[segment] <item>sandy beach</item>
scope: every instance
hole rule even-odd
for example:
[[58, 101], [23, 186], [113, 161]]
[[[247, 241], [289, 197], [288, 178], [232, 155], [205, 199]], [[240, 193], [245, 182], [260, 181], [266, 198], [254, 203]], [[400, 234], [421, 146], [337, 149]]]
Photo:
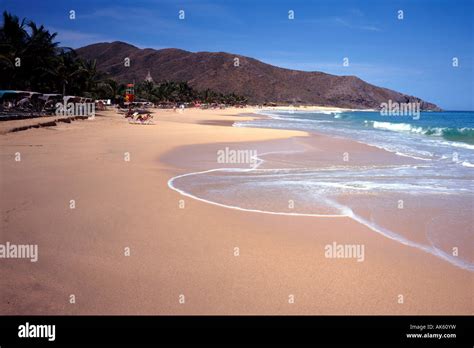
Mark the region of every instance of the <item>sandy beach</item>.
[[[221, 314], [473, 314], [473, 274], [430, 254], [387, 238], [346, 217], [326, 218], [261, 214], [225, 208], [183, 196], [168, 186], [168, 181], [175, 176], [216, 167], [215, 150], [227, 146], [258, 149], [264, 151], [295, 146], [311, 149], [315, 159], [315, 166], [333, 161], [350, 148], [352, 160], [359, 163], [409, 161], [382, 150], [349, 140], [297, 131], [232, 127], [232, 122], [254, 119], [253, 109], [229, 109], [221, 110], [155, 110], [155, 125], [132, 125], [113, 110], [102, 112], [92, 120], [82, 120], [0, 135], [0, 243], [38, 244], [38, 262], [22, 259], [0, 259], [0, 314]], [[332, 242], [365, 245], [365, 261], [325, 258], [324, 247]]]

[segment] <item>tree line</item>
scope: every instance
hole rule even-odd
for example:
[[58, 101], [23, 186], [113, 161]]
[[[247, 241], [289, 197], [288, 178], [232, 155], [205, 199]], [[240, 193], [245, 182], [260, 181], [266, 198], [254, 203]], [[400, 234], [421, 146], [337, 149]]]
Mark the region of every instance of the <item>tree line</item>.
[[[111, 99], [117, 102], [123, 101], [126, 86], [118, 82], [97, 68], [96, 60], [85, 60], [78, 56], [74, 49], [59, 46], [59, 42], [55, 41], [57, 33], [50, 33], [43, 25], [39, 26], [33, 21], [25, 19], [22, 20], [4, 10], [3, 15], [3, 22], [0, 28], [0, 89], [27, 90], [45, 93], [56, 93], [64, 95], [73, 95], [97, 99]], [[224, 94], [209, 90], [199, 91], [195, 90], [185, 82], [165, 81], [157, 84], [148, 81], [138, 82], [135, 88], [136, 98], [150, 101], [156, 103], [174, 103], [198, 101], [208, 103], [244, 104], [247, 98], [233, 94]]]
[[145, 81], [138, 83], [135, 87], [136, 96], [155, 103], [172, 102], [170, 103], [191, 102], [198, 101], [202, 103], [214, 103], [234, 105], [239, 104], [244, 104], [247, 102], [247, 98], [233, 93], [228, 94], [218, 93], [209, 89], [198, 91], [195, 90], [185, 82], [166, 81], [156, 84], [149, 81]]

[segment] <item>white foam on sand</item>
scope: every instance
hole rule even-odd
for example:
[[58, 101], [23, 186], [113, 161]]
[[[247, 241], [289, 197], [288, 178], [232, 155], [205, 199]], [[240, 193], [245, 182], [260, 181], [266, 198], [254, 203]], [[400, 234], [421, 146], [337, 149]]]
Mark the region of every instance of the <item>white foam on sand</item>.
[[[428, 246], [410, 240], [396, 233], [367, 220], [353, 212], [351, 208], [345, 206], [333, 201], [326, 200], [332, 207], [341, 212], [340, 214], [323, 214], [307, 213], [283, 212], [255, 209], [244, 208], [236, 205], [232, 205], [224, 204], [199, 197], [175, 186], [175, 181], [181, 178], [206, 174], [216, 172], [243, 172], [241, 173], [256, 171], [263, 162], [265, 161], [258, 156], [255, 156], [256, 164], [250, 168], [219, 168], [183, 174], [173, 177], [168, 180], [168, 187], [182, 195], [205, 203], [230, 209], [247, 212], [275, 215], [312, 217], [325, 218], [349, 218], [367, 227], [378, 234], [407, 246], [413, 247], [440, 258], [448, 262], [457, 267], [474, 272], [474, 264], [469, 263], [462, 260], [447, 253], [433, 245]], [[268, 152], [259, 155], [262, 156], [274, 153], [282, 153], [280, 152]], [[281, 170], [295, 170], [295, 168], [281, 168]]]

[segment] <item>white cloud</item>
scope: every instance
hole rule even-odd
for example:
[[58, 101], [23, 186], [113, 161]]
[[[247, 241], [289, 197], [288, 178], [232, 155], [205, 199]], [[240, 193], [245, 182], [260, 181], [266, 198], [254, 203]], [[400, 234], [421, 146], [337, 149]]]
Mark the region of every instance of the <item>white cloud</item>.
[[310, 19], [298, 19], [298, 23], [309, 24], [316, 24], [328, 26], [346, 27], [346, 28], [365, 31], [383, 31], [378, 26], [370, 24], [363, 24], [359, 22], [363, 21], [361, 19], [362, 16], [356, 16], [361, 18], [354, 20], [346, 16], [340, 17], [342, 16], [333, 16], [329, 17]]
[[60, 43], [61, 46], [66, 46], [76, 48], [84, 46], [90, 44], [99, 42], [112, 41], [116, 40], [97, 33], [89, 33], [80, 31], [76, 31], [58, 28], [50, 27], [49, 30], [51, 32], [55, 32], [58, 34], [56, 38]]

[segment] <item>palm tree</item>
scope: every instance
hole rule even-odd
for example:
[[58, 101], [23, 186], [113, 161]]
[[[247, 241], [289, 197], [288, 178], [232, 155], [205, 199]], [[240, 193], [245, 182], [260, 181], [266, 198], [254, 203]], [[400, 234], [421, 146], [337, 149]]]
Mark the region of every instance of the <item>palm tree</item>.
[[20, 58], [24, 56], [28, 35], [25, 29], [25, 18], [20, 22], [19, 18], [4, 11], [3, 14], [3, 24], [0, 28], [0, 86], [4, 86], [4, 88], [11, 88], [16, 83], [18, 83], [22, 67], [16, 67], [16, 58]]
[[[3, 15], [3, 24], [0, 28], [0, 73], [1, 71], [0, 87], [25, 89], [34, 88], [45, 88], [48, 84], [44, 77], [45, 69], [50, 69], [55, 65], [58, 43], [54, 41], [56, 33], [52, 34], [42, 26], [38, 27], [34, 22], [30, 21], [26, 24], [26, 19], [20, 21], [18, 17], [10, 14], [4, 10]], [[52, 87], [50, 82], [48, 88]]]
[[72, 51], [63, 51], [58, 57], [57, 65], [52, 69], [45, 68], [44, 70], [52, 76], [57, 82], [62, 90], [63, 97], [66, 95], [66, 86], [71, 84], [74, 79], [85, 73], [85, 69], [81, 65], [79, 61], [75, 59], [75, 53]]
[[116, 100], [120, 99], [121, 96], [124, 95], [125, 89], [126, 88], [124, 84], [118, 84], [115, 80], [108, 78], [110, 79], [105, 79], [97, 84], [96, 90], [103, 96], [103, 98], [111, 99], [115, 102]]
[[42, 26], [38, 27], [34, 22], [30, 21], [28, 25], [30, 32], [25, 54], [26, 56], [25, 61], [31, 68], [27, 79], [30, 83], [29, 87], [33, 89], [48, 89], [48, 77], [45, 73], [45, 69], [53, 69], [57, 63], [58, 42], [53, 42], [57, 35], [57, 33], [51, 33]]
[[95, 59], [93, 60], [79, 60], [80, 65], [81, 73], [83, 77], [86, 91], [92, 92], [96, 89], [98, 84], [103, 81], [101, 79], [101, 74], [97, 70], [97, 63]]

